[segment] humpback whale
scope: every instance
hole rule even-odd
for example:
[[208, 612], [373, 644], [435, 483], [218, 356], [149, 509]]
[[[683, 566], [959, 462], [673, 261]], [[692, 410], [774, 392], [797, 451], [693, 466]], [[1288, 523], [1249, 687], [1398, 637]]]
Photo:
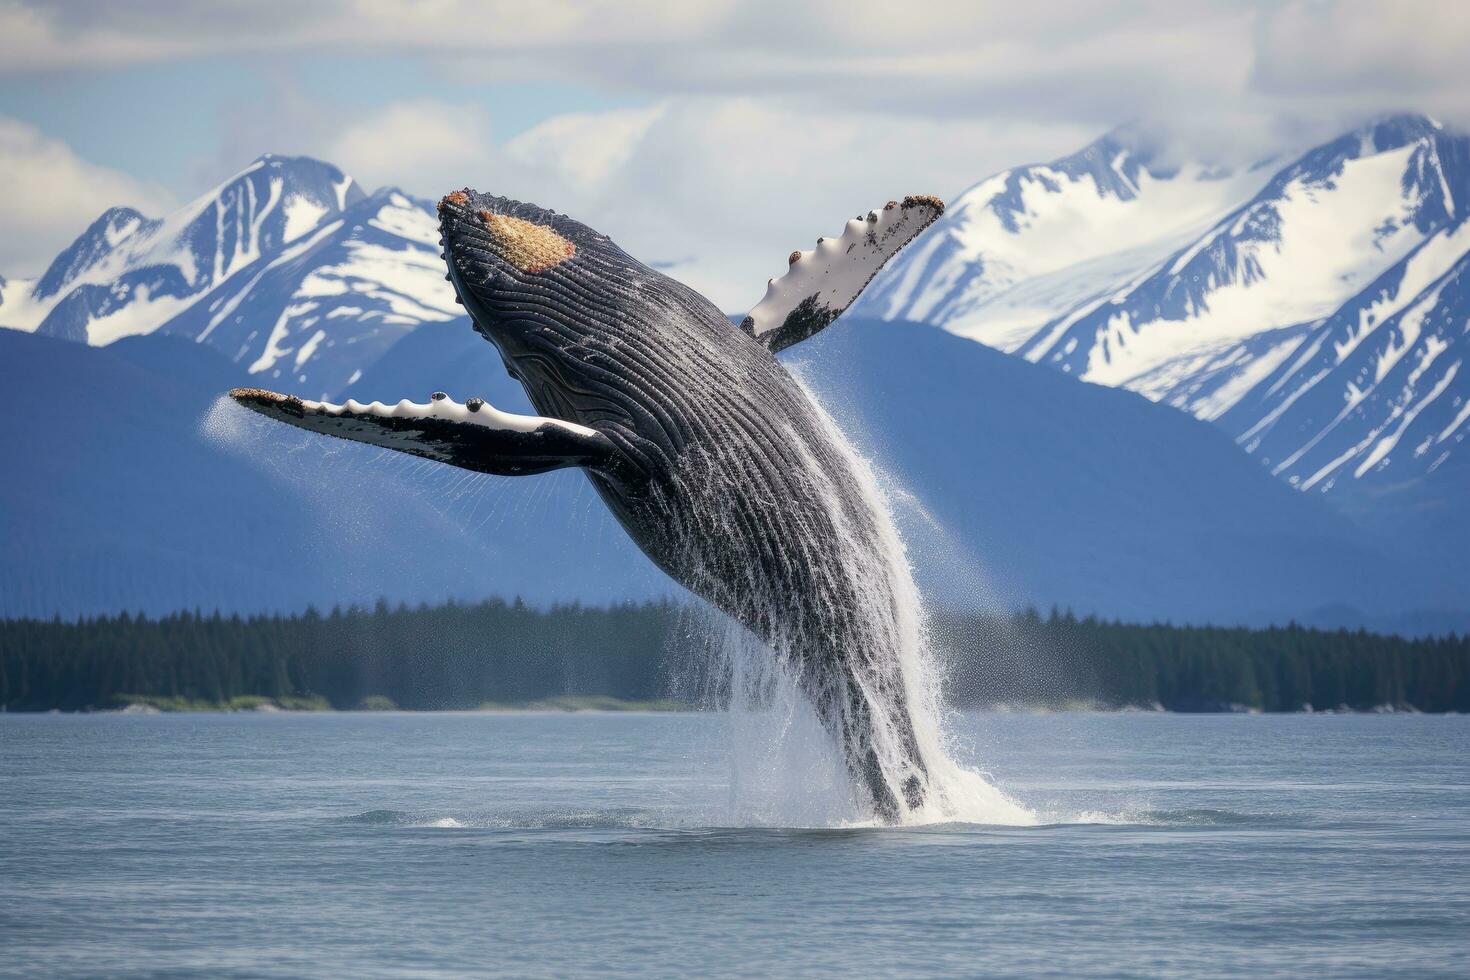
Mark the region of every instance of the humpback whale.
[[830, 422], [774, 355], [824, 329], [850, 305], [884, 264], [942, 213], [944, 204], [931, 196], [911, 196], [855, 217], [840, 234], [789, 255], [788, 268], [738, 326], [701, 294], [633, 258], [606, 236], [555, 211], [465, 188], [444, 196], [438, 207], [448, 277], [476, 330], [497, 347], [509, 373], [521, 382], [540, 417], [506, 414], [474, 397], [461, 403], [438, 391], [426, 402], [332, 404], [254, 388], [234, 389], [229, 395], [255, 412], [303, 428], [489, 474], [524, 475], [577, 466], [640, 548], [670, 576], [747, 628], [788, 667], [838, 746], [854, 784], [879, 819], [894, 823], [923, 805], [930, 790], [929, 769], [914, 731], [895, 631], [902, 586], [878, 557], [887, 520], [861, 488], [853, 455]]

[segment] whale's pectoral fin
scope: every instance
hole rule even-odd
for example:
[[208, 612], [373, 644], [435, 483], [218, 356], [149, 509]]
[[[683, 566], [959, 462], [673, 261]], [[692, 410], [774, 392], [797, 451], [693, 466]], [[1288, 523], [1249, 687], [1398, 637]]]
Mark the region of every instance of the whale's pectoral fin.
[[819, 332], [846, 310], [888, 260], [943, 213], [944, 203], [931, 196], [911, 196], [849, 221], [840, 237], [819, 239], [814, 250], [791, 252], [787, 274], [770, 281], [765, 296], [743, 321], [740, 327], [775, 353]]
[[620, 454], [609, 438], [594, 429], [552, 418], [515, 415], [498, 411], [476, 397], [461, 404], [437, 392], [426, 405], [403, 401], [395, 405], [363, 404], [350, 400], [341, 406], [253, 388], [235, 388], [228, 393], [237, 403], [268, 417], [313, 431], [434, 460], [470, 470], [497, 475], [529, 475], [567, 467], [609, 468]]

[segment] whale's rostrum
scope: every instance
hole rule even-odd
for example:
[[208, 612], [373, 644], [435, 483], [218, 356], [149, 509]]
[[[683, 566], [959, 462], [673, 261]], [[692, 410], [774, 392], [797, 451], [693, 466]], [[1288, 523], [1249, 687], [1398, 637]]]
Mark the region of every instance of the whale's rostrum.
[[892, 822], [923, 806], [931, 790], [928, 764], [915, 733], [894, 631], [901, 588], [877, 562], [853, 558], [881, 550], [886, 518], [863, 493], [849, 447], [774, 354], [826, 327], [848, 307], [884, 263], [943, 213], [935, 197], [909, 197], [862, 214], [810, 251], [791, 253], [788, 268], [738, 327], [702, 295], [631, 257], [607, 237], [555, 211], [466, 189], [448, 194], [438, 206], [449, 279], [478, 332], [496, 345], [510, 373], [522, 383], [539, 416], [505, 414], [474, 397], [463, 402], [437, 391], [427, 402], [331, 404], [246, 387], [229, 393], [241, 404], [281, 422], [486, 473], [517, 476], [579, 466], [635, 542], [669, 575], [752, 631], [794, 675], [842, 753], [847, 769], [879, 819]]

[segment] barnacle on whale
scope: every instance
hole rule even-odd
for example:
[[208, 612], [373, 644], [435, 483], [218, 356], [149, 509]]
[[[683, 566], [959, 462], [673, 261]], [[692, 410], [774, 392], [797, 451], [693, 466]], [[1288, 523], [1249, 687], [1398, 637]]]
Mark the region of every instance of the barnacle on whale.
[[535, 273], [544, 271], [573, 256], [576, 250], [575, 245], [548, 227], [518, 218], [482, 210], [479, 214], [495, 246], [503, 258], [522, 272]]

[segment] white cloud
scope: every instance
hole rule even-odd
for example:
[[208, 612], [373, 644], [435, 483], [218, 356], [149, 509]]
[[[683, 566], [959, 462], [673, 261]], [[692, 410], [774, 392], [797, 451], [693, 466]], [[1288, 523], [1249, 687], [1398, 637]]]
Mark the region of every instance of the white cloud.
[[634, 151], [647, 135], [649, 130], [667, 111], [667, 105], [657, 105], [650, 108], [589, 113], [569, 113], [550, 118], [512, 140], [506, 147], [508, 158], [528, 174], [554, 175], [563, 184], [589, 190], [603, 185], [625, 167]]
[[131, 29], [126, 25], [110, 28], [101, 24], [86, 25], [79, 30], [67, 30], [58, 21], [55, 10], [38, 4], [0, 0], [0, 73], [15, 74], [64, 68], [93, 67], [159, 61], [188, 55], [190, 46]]
[[693, 4], [675, 0], [419, 0], [359, 0], [106, 3], [101, 0], [50, 0], [45, 4], [0, 1], [0, 73], [114, 65], [249, 51], [418, 55], [452, 85], [470, 80], [572, 85], [651, 107], [554, 116], [513, 139], [495, 141], [492, 117], [460, 87], [452, 98], [396, 102], [345, 118], [282, 71], [268, 112], [256, 102], [229, 119], [219, 156], [206, 162], [208, 182], [264, 150], [317, 155], [336, 162], [369, 186], [392, 183], [429, 198], [466, 184], [539, 202], [583, 218], [646, 260], [673, 263], [672, 271], [732, 311], [753, 303], [790, 250], [838, 230], [845, 218], [907, 192], [953, 194], [999, 169], [1067, 154], [1118, 123], [1140, 119], [1161, 124], [1187, 143], [1180, 152], [1255, 158], [1267, 149], [1325, 138], [1374, 110], [1425, 107], [1453, 121], [1470, 121], [1470, 8], [1434, 0], [1255, 3], [1232, 0], [1077, 0], [1064, 4], [977, 3], [961, 0], [901, 5], [870, 0], [712, 0]]
[[180, 0], [116, 3], [109, 0], [0, 0], [0, 73], [8, 74], [78, 68], [93, 69], [242, 52], [342, 49], [355, 53], [408, 52], [529, 52], [555, 48], [676, 41], [708, 33], [725, 14], [728, 3], [692, 4], [677, 0], [540, 0], [532, 5], [519, 0], [273, 0], [221, 0], [209, 3]]
[[172, 208], [170, 196], [156, 187], [146, 186], [122, 174], [83, 160], [64, 143], [47, 137], [33, 126], [0, 116], [0, 207], [0, 274], [13, 278], [40, 274], [51, 257], [64, 248], [108, 207], [130, 205], [154, 217]]
[[556, 115], [505, 142], [493, 140], [491, 117], [474, 105], [421, 100], [391, 104], [332, 129], [319, 120], [311, 137], [289, 141], [289, 150], [328, 158], [369, 187], [393, 185], [431, 199], [463, 186], [530, 201], [573, 215], [610, 235], [637, 257], [664, 267], [730, 311], [742, 310], [761, 298], [767, 278], [781, 273], [787, 253], [840, 230], [847, 218], [909, 193], [932, 193], [946, 198], [1001, 168], [1070, 153], [1101, 133], [1102, 127], [1080, 124], [1031, 124], [1005, 120], [955, 121], [877, 112], [818, 110], [802, 102], [709, 96], [668, 99], [651, 107]]
[[552, 118], [508, 143], [477, 188], [529, 199], [571, 214], [605, 232], [642, 260], [661, 264], [729, 311], [743, 310], [760, 299], [768, 278], [782, 273], [788, 252], [838, 232], [850, 217], [908, 193], [928, 193], [951, 197], [970, 183], [1018, 161], [1047, 159], [1070, 152], [1097, 135], [1096, 127], [995, 122], [976, 124], [869, 113], [818, 112], [751, 99], [693, 98], [668, 101], [654, 109]]
[[437, 196], [465, 183], [467, 176], [486, 169], [496, 154], [491, 138], [489, 121], [478, 107], [426, 100], [390, 103], [372, 114], [350, 122], [314, 152], [346, 168], [368, 188], [393, 183], [418, 193]]
[[1365, 2], [1328, 4], [1297, 2], [1286, 4], [1262, 20], [1257, 46], [1255, 86], [1261, 91], [1284, 99], [1296, 96], [1352, 101], [1368, 98], [1377, 101], [1451, 97], [1444, 100], [1462, 110], [1470, 96], [1466, 90], [1470, 77], [1470, 4], [1440, 0], [1396, 0], [1392, 3]]
[[805, 98], [836, 108], [967, 118], [1048, 119], [1109, 124], [1140, 115], [1166, 114], [1195, 119], [1215, 113], [1361, 111], [1399, 107], [1405, 97], [1470, 120], [1470, 6], [1451, 0], [1253, 0], [1070, 0], [1066, 4], [934, 0], [897, 4], [887, 0], [539, 0], [531, 5], [520, 0], [224, 0], [207, 4], [170, 0], [118, 4], [101, 0], [0, 0], [0, 74], [112, 66], [246, 52], [416, 55], [459, 78], [575, 83], [663, 100], [698, 95]]

